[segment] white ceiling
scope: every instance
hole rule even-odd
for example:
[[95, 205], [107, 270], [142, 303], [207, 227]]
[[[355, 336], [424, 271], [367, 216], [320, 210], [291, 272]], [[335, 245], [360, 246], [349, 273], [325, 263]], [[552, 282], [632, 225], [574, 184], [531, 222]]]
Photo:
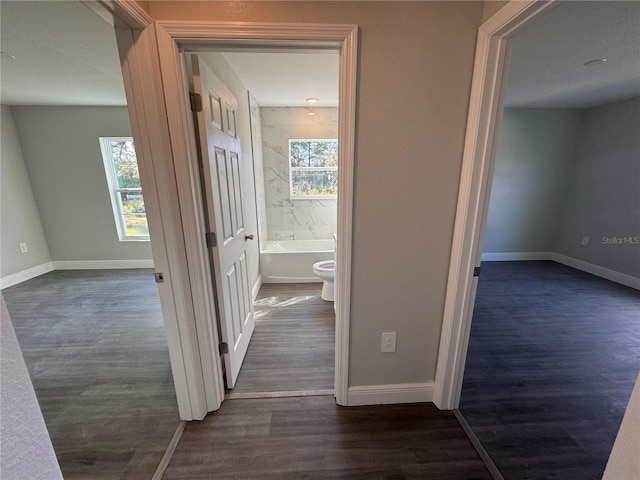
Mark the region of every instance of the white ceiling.
[[[512, 65], [506, 101], [507, 106], [548, 107], [589, 107], [640, 94], [640, 2], [562, 2], [514, 37]], [[114, 35], [111, 27], [78, 1], [14, 1], [0, 0], [1, 42], [1, 63], [0, 101], [5, 104], [74, 105], [126, 105]], [[319, 97], [321, 106], [337, 105], [338, 55], [329, 52], [316, 54], [286, 53], [262, 54], [233, 52], [224, 55], [262, 106], [306, 105], [304, 99], [310, 96]], [[586, 61], [602, 57], [609, 59], [605, 64], [583, 67]]]
[[4, 52], [0, 57], [1, 78], [0, 100], [2, 104], [17, 105], [126, 105], [123, 83], [113, 28], [85, 6], [77, 1], [11, 1], [1, 0], [0, 4], [1, 38], [0, 49]]
[[[588, 108], [640, 95], [640, 2], [606, 1], [579, 1], [575, 2], [562, 2], [514, 36], [508, 87], [505, 104], [511, 107], [543, 107]], [[606, 63], [584, 66], [585, 62], [606, 57]]]
[[339, 56], [337, 52], [303, 53], [247, 53], [236, 52], [222, 54], [261, 106], [310, 106], [305, 100], [309, 97], [314, 97], [320, 100], [315, 106], [338, 106], [338, 72]]

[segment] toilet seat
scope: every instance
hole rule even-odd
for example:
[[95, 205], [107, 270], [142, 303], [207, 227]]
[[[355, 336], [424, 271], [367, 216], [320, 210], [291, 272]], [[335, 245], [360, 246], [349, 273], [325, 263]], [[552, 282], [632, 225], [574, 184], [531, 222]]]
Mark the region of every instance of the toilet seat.
[[335, 261], [333, 260], [326, 260], [328, 261], [324, 261], [318, 262], [313, 265], [313, 269], [322, 272], [326, 273], [335, 272]]

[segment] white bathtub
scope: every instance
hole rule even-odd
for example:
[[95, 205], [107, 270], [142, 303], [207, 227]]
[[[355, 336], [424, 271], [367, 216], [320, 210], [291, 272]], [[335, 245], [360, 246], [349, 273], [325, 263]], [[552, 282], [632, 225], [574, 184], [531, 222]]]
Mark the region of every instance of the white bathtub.
[[287, 240], [285, 241], [270, 241], [265, 245], [260, 254], [261, 275], [263, 283], [300, 283], [321, 282], [321, 280], [313, 274], [312, 267], [315, 262], [334, 259], [335, 240]]

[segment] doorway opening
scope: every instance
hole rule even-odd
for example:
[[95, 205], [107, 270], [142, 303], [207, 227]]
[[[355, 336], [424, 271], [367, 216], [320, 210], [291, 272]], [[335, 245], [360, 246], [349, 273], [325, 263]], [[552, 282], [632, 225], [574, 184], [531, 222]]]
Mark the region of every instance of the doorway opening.
[[216, 297], [217, 331], [220, 338], [227, 398], [244, 398], [334, 394], [335, 324], [333, 275], [324, 281], [313, 272], [316, 266], [335, 269], [338, 192], [338, 51], [315, 51], [247, 52], [235, 51], [199, 52], [185, 57], [191, 93], [203, 105], [194, 112], [207, 231], [214, 240], [209, 243], [209, 257]]
[[[582, 478], [601, 478], [637, 375], [637, 361], [640, 356], [636, 310], [640, 296], [631, 287], [640, 274], [636, 248], [621, 243], [613, 248], [602, 241], [615, 229], [633, 237], [640, 227], [640, 196], [637, 192], [640, 147], [634, 130], [625, 126], [640, 122], [640, 69], [630, 70], [627, 65], [639, 63], [635, 30], [640, 11], [637, 5], [591, 2], [587, 4], [562, 4], [542, 15], [511, 39], [511, 54], [504, 109], [497, 139], [483, 246], [482, 269], [475, 301], [460, 409], [505, 477], [550, 477], [558, 470]], [[616, 58], [593, 62], [600, 52], [616, 50]], [[546, 66], [551, 75], [536, 77]], [[545, 445], [542, 449], [530, 449], [533, 444]], [[598, 199], [607, 199], [606, 208]], [[509, 460], [518, 457], [517, 465]]]
[[[630, 107], [627, 102], [635, 103], [632, 97], [638, 97], [638, 92], [612, 99], [616, 106], [592, 104], [586, 112], [578, 113], [566, 111], [545, 112], [538, 109], [534, 112], [508, 111], [502, 116], [504, 92], [506, 88], [506, 72], [509, 62], [510, 38], [516, 32], [525, 34], [531, 32], [529, 24], [532, 18], [537, 17], [540, 12], [551, 5], [530, 4], [524, 5], [509, 4], [480, 28], [476, 67], [478, 82], [474, 82], [474, 89], [470, 111], [470, 123], [465, 150], [465, 164], [461, 181], [461, 191], [452, 259], [448, 297], [442, 346], [446, 345], [446, 350], [441, 349], [436, 386], [436, 397], [452, 408], [458, 407], [458, 397], [462, 383], [462, 372], [465, 360], [472, 311], [474, 307], [477, 277], [471, 276], [475, 266], [479, 272], [483, 240], [486, 245], [496, 244], [496, 240], [514, 240], [505, 236], [496, 238], [494, 229], [493, 235], [485, 240], [485, 226], [489, 236], [491, 227], [495, 227], [495, 216], [493, 225], [487, 226], [487, 216], [492, 217], [487, 207], [494, 170], [494, 157], [499, 146], [496, 139], [502, 123], [502, 131], [509, 128], [512, 142], [514, 133], [526, 134], [534, 131], [530, 124], [523, 123], [523, 115], [531, 120], [535, 117], [543, 120], [545, 135], [539, 136], [537, 142], [529, 142], [529, 147], [536, 149], [550, 141], [562, 130], [569, 130], [577, 128], [591, 128], [598, 123], [597, 117], [612, 109]], [[536, 398], [527, 397], [529, 401], [525, 407], [512, 405], [510, 415], [515, 412], [524, 412], [530, 414], [527, 425], [531, 433], [535, 433], [536, 427], [531, 420], [536, 413], [551, 412], [554, 417], [550, 424], [557, 433], [567, 427], [561, 425], [563, 412], [571, 395], [575, 395], [578, 390], [572, 391], [569, 382], [554, 380], [566, 389], [561, 401], [550, 399], [545, 388], [551, 379], [536, 379], [534, 373], [536, 366], [545, 365], [550, 370], [561, 370], [553, 363], [560, 360], [560, 356], [554, 356], [549, 349], [554, 342], [565, 349], [575, 347], [587, 337], [587, 331], [578, 327], [576, 332], [573, 328], [589, 318], [597, 309], [595, 305], [581, 318], [567, 321], [567, 316], [558, 315], [554, 317], [557, 321], [548, 326], [553, 329], [559, 328], [566, 333], [574, 332], [562, 341], [560, 335], [555, 335], [533, 348], [538, 355], [543, 352], [544, 360], [537, 362], [531, 350], [520, 366], [515, 358], [508, 368], [496, 366], [490, 362], [484, 365], [489, 370], [492, 364], [496, 376], [513, 374], [517, 390], [523, 392], [537, 381]], [[581, 296], [586, 289], [584, 285], [567, 289], [568, 285], [582, 275], [592, 287], [596, 283], [611, 285], [607, 282], [550, 262], [551, 260], [631, 286], [637, 285], [637, 276], [619, 271], [611, 275], [611, 270], [606, 268], [594, 268], [583, 258], [579, 261], [569, 258], [570, 254], [562, 251], [567, 246], [559, 244], [560, 251], [551, 246], [543, 249], [514, 251], [507, 250], [508, 255], [504, 255], [499, 251], [491, 251], [484, 260], [527, 260], [539, 262], [544, 266], [535, 281], [540, 297], [553, 298], [565, 289], [565, 295], [559, 295], [558, 303], [567, 306], [570, 301]], [[552, 181], [544, 182], [546, 187], [555, 187], [556, 183], [569, 173], [584, 185], [584, 172], [588, 167], [583, 161], [597, 150], [593, 148], [580, 148], [578, 140], [578, 147], [565, 149], [565, 156], [575, 156], [570, 167], [566, 172], [555, 171]], [[519, 340], [519, 349], [525, 351], [532, 348], [530, 336], [515, 335], [516, 339], [507, 334], [504, 339], [496, 342], [496, 337], [511, 330], [507, 329], [490, 329], [483, 334], [491, 336], [491, 342], [505, 353], [511, 350], [510, 345], [515, 340]], [[568, 5], [556, 4], [548, 16], [540, 17], [547, 20], [557, 14], [566, 16], [561, 22], [561, 40], [557, 45], [564, 46], [571, 44], [567, 31], [579, 32], [580, 28], [572, 29], [569, 20], [576, 15], [571, 13], [566, 18]], [[574, 424], [566, 430], [571, 438], [566, 444], [581, 445], [589, 451], [589, 435]], [[574, 257], [581, 258], [589, 244], [589, 239], [583, 238], [584, 234], [576, 235], [574, 231], [572, 238]], [[480, 280], [480, 288], [484, 290], [496, 275], [499, 264], [495, 263], [483, 266], [482, 275], [489, 274]], [[599, 217], [607, 219], [607, 215], [596, 215], [592, 209], [587, 216], [575, 214], [567, 222], [563, 222], [563, 229], [574, 227], [577, 218], [594, 220]], [[588, 84], [592, 86], [599, 82], [571, 82], [571, 88], [565, 90], [578, 97], [585, 92], [581, 90]], [[580, 188], [561, 188], [565, 202], [572, 203], [579, 194]], [[624, 290], [623, 297], [628, 297], [629, 301], [636, 302], [637, 292], [614, 284], [614, 288]], [[606, 9], [611, 7], [602, 18], [615, 16], [612, 11], [616, 8], [602, 2], [599, 6], [595, 1], [590, 7]], [[554, 169], [544, 168], [533, 169], [527, 177], [530, 183], [534, 181], [537, 173], [551, 173]], [[489, 307], [490, 315], [495, 318], [500, 316], [503, 307], [496, 302]], [[470, 385], [477, 389], [491, 388], [487, 381], [470, 379]], [[581, 465], [575, 468], [588, 468], [588, 464], [594, 457], [603, 455], [593, 455], [586, 461], [580, 460], [572, 461], [572, 465]], [[524, 263], [511, 265], [504, 263], [503, 267], [513, 267], [519, 271], [526, 270], [525, 267], [536, 267]], [[581, 69], [600, 64], [586, 59], [575, 67]], [[478, 296], [478, 311], [487, 314], [487, 304]], [[601, 124], [601, 131], [588, 135], [590, 143], [608, 128]], [[599, 183], [604, 184], [606, 179], [610, 177], [610, 172], [603, 172], [597, 176]], [[521, 303], [536, 302], [536, 298], [529, 298], [537, 290], [529, 289], [526, 293], [529, 297]], [[591, 350], [592, 346], [583, 351], [589, 358], [589, 366], [596, 355]], [[576, 475], [582, 477], [599, 476], [597, 474], [575, 470]], [[520, 324], [515, 325], [517, 315], [512, 312], [507, 321], [518, 328]], [[611, 316], [614, 310], [609, 309], [606, 313], [602, 313], [595, 318], [603, 319]], [[571, 212], [572, 204], [561, 209], [560, 216]], [[610, 409], [602, 406], [601, 397], [596, 403], [601, 404], [596, 410], [601, 413]], [[589, 418], [589, 414], [584, 410], [573, 408], [574, 412], [585, 414], [582, 420]], [[567, 64], [567, 59], [571, 59], [576, 50], [572, 49], [571, 54], [565, 54], [562, 61]], [[589, 31], [589, 39], [593, 34], [594, 28], [586, 26], [584, 20], [580, 24]], [[584, 307], [584, 302], [580, 305], [567, 308], [573, 313]], [[625, 179], [619, 179], [616, 188], [624, 190]], [[533, 235], [525, 235], [515, 240], [528, 241], [533, 239]], [[631, 50], [637, 54], [633, 40], [623, 42], [626, 46], [629, 42]], [[525, 438], [523, 428], [519, 428], [515, 438]], [[568, 283], [554, 280], [554, 275], [559, 273]], [[559, 117], [572, 117], [578, 117], [564, 124]], [[519, 366], [524, 368], [531, 367], [524, 375], [517, 372]], [[495, 164], [496, 174], [504, 175], [504, 169], [500, 170], [500, 165]], [[613, 159], [620, 160], [616, 155], [607, 162], [597, 162], [611, 166]], [[578, 349], [572, 353], [572, 360], [576, 360], [580, 354]], [[556, 74], [565, 70], [559, 68], [546, 69]], [[535, 404], [541, 395], [548, 403]], [[547, 194], [544, 201], [551, 203], [553, 195]], [[511, 285], [516, 283], [516, 276], [508, 277]], [[539, 87], [546, 83], [530, 78]], [[582, 49], [589, 45], [588, 41], [579, 42]], [[508, 205], [513, 207], [522, 205], [511, 200]], [[595, 235], [599, 240], [607, 235], [603, 232]], [[501, 415], [500, 410], [491, 410], [497, 418]], [[490, 424], [492, 420], [485, 414], [482, 419]], [[579, 367], [573, 373], [571, 380], [579, 375]], [[634, 265], [634, 259], [629, 256], [628, 266]], [[517, 148], [519, 157], [524, 150], [521, 145]], [[597, 197], [598, 188], [592, 188], [591, 193]], [[598, 387], [590, 383], [590, 394]], [[513, 443], [510, 443], [510, 453], [513, 458]], [[598, 249], [600, 245], [591, 245], [593, 251]], [[600, 143], [599, 149], [602, 153], [602, 148], [607, 142]], [[529, 438], [527, 446], [536, 443]], [[558, 95], [548, 95], [547, 100], [552, 99]], [[621, 16], [630, 17], [630, 10]], [[477, 361], [477, 348], [469, 350], [475, 350], [474, 357]], [[546, 52], [552, 52], [556, 48], [547, 48]], [[633, 60], [625, 63], [637, 64], [637, 60]], [[519, 128], [514, 129], [514, 117]], [[504, 277], [504, 272], [498, 272], [498, 277]], [[632, 374], [630, 386], [636, 380]], [[536, 230], [536, 235], [545, 229], [541, 228]], [[588, 409], [587, 405], [580, 402], [581, 407]], [[637, 161], [634, 168], [624, 169], [628, 171], [637, 168]], [[534, 277], [530, 274], [525, 276], [530, 280]], [[545, 444], [549, 444], [549, 438], [545, 437]], [[616, 333], [609, 329], [608, 335]], [[522, 470], [514, 475], [523, 475]], [[552, 38], [548, 30], [546, 37]], [[527, 29], [520, 30], [526, 23]], [[637, 199], [636, 206], [635, 220], [637, 217]], [[629, 3], [622, 8], [630, 8]], [[516, 402], [515, 398], [506, 400]], [[562, 466], [561, 461], [555, 468]], [[616, 36], [620, 39], [620, 30]], [[529, 217], [522, 213], [520, 217]], [[525, 191], [520, 188], [520, 195]], [[440, 382], [438, 378], [447, 380]], [[593, 430], [590, 422], [589, 430]], [[593, 381], [590, 374], [589, 382]], [[491, 312], [491, 306], [496, 310]], [[612, 392], [608, 390], [607, 396]], [[541, 323], [539, 328], [544, 328]], [[611, 370], [617, 370], [617, 366]], [[532, 213], [531, 217], [537, 216]], [[608, 287], [603, 288], [608, 291]]]
[[[180, 338], [181, 357], [195, 360], [201, 370], [194, 370], [193, 385], [187, 387], [191, 397], [198, 400], [198, 417], [218, 408], [223, 400], [225, 390], [223, 362], [219, 352], [231, 351], [236, 344], [223, 341], [216, 327], [216, 302], [226, 298], [222, 295], [215, 297], [213, 278], [222, 277], [212, 270], [206, 242], [221, 244], [218, 232], [207, 232], [200, 180], [201, 176], [197, 149], [195, 144], [196, 134], [190, 103], [185, 57], [202, 51], [243, 49], [288, 51], [292, 49], [339, 51], [339, 111], [338, 140], [340, 144], [338, 172], [338, 205], [336, 271], [335, 373], [334, 392], [337, 403], [345, 405], [348, 401], [348, 343], [350, 300], [353, 182], [355, 135], [355, 87], [357, 27], [350, 25], [247, 24], [239, 31], [225, 23], [203, 23], [194, 29], [193, 25], [159, 21], [155, 25], [159, 52], [164, 99], [166, 106], [177, 192], [179, 198], [189, 283], [193, 294], [191, 298], [196, 314], [192, 319], [178, 319], [179, 327], [198, 334]], [[216, 94], [207, 94], [201, 103], [217, 108]], [[236, 115], [225, 107], [224, 114], [229, 119]], [[216, 148], [209, 152], [209, 158], [216, 158]], [[226, 151], [221, 153], [231, 159], [233, 151]], [[228, 279], [232, 269], [221, 271]], [[247, 237], [254, 232], [246, 232], [243, 240], [251, 242]], [[229, 160], [229, 168], [233, 169], [234, 160]], [[236, 261], [244, 261], [241, 252]], [[208, 233], [216, 233], [216, 240]]]

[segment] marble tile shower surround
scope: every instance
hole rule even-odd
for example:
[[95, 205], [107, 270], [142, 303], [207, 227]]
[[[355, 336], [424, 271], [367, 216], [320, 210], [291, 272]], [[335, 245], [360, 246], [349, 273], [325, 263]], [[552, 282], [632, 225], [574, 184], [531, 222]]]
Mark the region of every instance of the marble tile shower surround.
[[[290, 138], [307, 139], [336, 139], [338, 131], [338, 108], [272, 107], [260, 107], [261, 120], [264, 170], [264, 183], [268, 240], [292, 240], [331, 239], [337, 228], [337, 202], [336, 198], [318, 199], [290, 199], [288, 143]], [[316, 115], [308, 115], [311, 111]]]

